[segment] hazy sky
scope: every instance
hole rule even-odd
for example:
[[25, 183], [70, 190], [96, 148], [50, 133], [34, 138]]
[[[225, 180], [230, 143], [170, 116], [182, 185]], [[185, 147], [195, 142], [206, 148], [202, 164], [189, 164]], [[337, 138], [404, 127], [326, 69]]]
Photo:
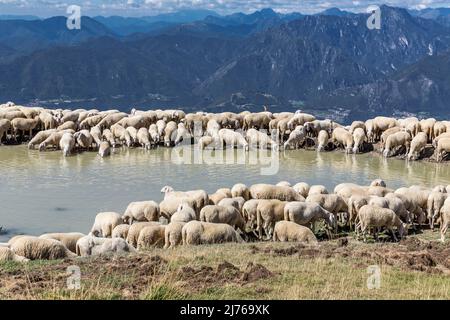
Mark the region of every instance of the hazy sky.
[[81, 5], [83, 15], [117, 15], [132, 16], [155, 15], [160, 13], [176, 11], [182, 9], [207, 9], [216, 11], [222, 14], [227, 14], [235, 12], [252, 12], [264, 8], [270, 7], [279, 12], [290, 12], [295, 11], [305, 13], [314, 13], [332, 7], [338, 7], [342, 9], [354, 11], [364, 11], [370, 4], [385, 4], [420, 9], [428, 7], [450, 7], [450, 0], [394, 0], [381, 2], [365, 0], [326, 0], [322, 1], [312, 0], [108, 0], [0, 0], [0, 14], [29, 14], [41, 16], [64, 15], [67, 7], [72, 4]]

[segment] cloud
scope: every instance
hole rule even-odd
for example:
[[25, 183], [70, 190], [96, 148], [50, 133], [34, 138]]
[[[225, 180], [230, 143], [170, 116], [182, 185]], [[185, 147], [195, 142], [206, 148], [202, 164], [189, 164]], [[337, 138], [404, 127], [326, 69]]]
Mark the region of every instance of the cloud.
[[[222, 14], [227, 14], [235, 12], [251, 12], [269, 7], [280, 12], [290, 12], [315, 13], [331, 7], [337, 7], [341, 9], [359, 12], [365, 11], [368, 6], [378, 2], [373, 0], [326, 0], [322, 1], [312, 0], [64, 0], [0, 0], [0, 11], [7, 13], [4, 9], [17, 9], [28, 10], [27, 14], [33, 13], [33, 10], [41, 12], [46, 12], [50, 15], [59, 13], [63, 11], [63, 7], [73, 4], [80, 5], [84, 13], [95, 14], [143, 15], [152, 15], [167, 12], [171, 12], [183, 9], [203, 9], [214, 10]], [[389, 5], [420, 9], [428, 7], [450, 7], [450, 0], [390, 0], [382, 2]]]

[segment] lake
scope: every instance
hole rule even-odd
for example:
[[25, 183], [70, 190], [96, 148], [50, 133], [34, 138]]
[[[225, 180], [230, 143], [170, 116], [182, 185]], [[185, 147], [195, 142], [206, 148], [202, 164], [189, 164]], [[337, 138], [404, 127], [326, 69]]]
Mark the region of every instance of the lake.
[[[382, 178], [392, 188], [413, 184], [432, 186], [439, 184], [450, 185], [450, 167], [447, 163], [411, 162], [395, 159], [384, 159], [377, 154], [347, 155], [342, 152], [330, 152], [318, 153], [314, 151], [296, 150], [277, 152], [264, 151], [262, 155], [253, 150], [246, 154], [243, 150], [227, 151], [227, 157], [223, 151], [217, 153], [215, 158], [209, 157], [210, 152], [206, 150], [202, 154], [189, 155], [190, 147], [182, 151], [178, 148], [160, 148], [152, 150], [132, 149], [117, 149], [110, 157], [102, 159], [94, 152], [86, 152], [64, 158], [59, 151], [40, 152], [35, 150], [29, 150], [24, 146], [0, 146], [0, 225], [8, 230], [8, 234], [0, 235], [0, 242], [5, 241], [13, 235], [20, 233], [38, 235], [45, 232], [66, 232], [73, 231], [88, 232], [97, 213], [104, 211], [123, 212], [131, 201], [152, 200], [161, 201], [163, 196], [160, 191], [163, 186], [169, 185], [179, 190], [204, 189], [211, 194], [221, 187], [230, 187], [239, 182], [249, 185], [256, 183], [275, 183], [285, 180], [293, 184], [302, 181], [312, 184], [324, 184], [331, 192], [335, 185], [345, 181], [366, 184], [376, 178]], [[226, 163], [217, 160], [217, 155], [222, 155]], [[268, 171], [270, 161], [275, 165]]]

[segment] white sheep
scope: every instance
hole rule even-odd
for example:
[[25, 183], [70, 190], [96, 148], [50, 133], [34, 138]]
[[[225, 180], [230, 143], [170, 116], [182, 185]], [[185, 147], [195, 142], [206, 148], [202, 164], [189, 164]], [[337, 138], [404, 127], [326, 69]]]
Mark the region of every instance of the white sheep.
[[164, 248], [169, 248], [182, 244], [182, 229], [186, 223], [182, 222], [170, 222], [165, 228], [164, 232], [165, 242]]
[[273, 241], [280, 241], [284, 242], [289, 241], [301, 242], [305, 242], [309, 244], [317, 244], [318, 242], [316, 237], [312, 231], [308, 228], [300, 225], [296, 223], [288, 221], [278, 221], [275, 225], [273, 235]]
[[126, 239], [128, 234], [129, 228], [130, 230], [130, 225], [128, 224], [120, 224], [113, 229], [111, 238], [119, 238]]
[[222, 223], [214, 223], [195, 221], [190, 221], [183, 226], [182, 231], [182, 240], [184, 245], [191, 245], [212, 244], [228, 242], [243, 242], [242, 238], [239, 235], [232, 226]]
[[97, 237], [111, 237], [113, 229], [118, 225], [122, 224], [123, 222], [122, 218], [120, 214], [115, 212], [101, 212], [96, 215], [95, 220], [90, 232], [93, 235]]
[[23, 262], [27, 262], [30, 260], [26, 258], [18, 255], [13, 252], [10, 248], [6, 247], [0, 246], [0, 264], [1, 262], [10, 261]]
[[135, 249], [127, 243], [124, 239], [120, 238], [100, 238], [89, 235], [78, 239], [76, 246], [76, 254], [83, 257], [96, 255], [111, 254], [117, 253], [120, 254], [127, 253], [131, 253], [135, 252]]
[[166, 225], [154, 225], [152, 226], [148, 226], [142, 229], [139, 235], [137, 243], [137, 249], [140, 250], [151, 247], [163, 247], [165, 239], [165, 231]]
[[76, 255], [69, 250], [59, 241], [51, 239], [41, 239], [37, 237], [31, 236], [21, 236], [12, 241], [11, 244], [10, 249], [17, 255], [24, 257], [31, 260], [47, 260], [62, 259], [75, 256]]
[[131, 225], [134, 221], [159, 221], [160, 212], [159, 205], [154, 201], [140, 201], [138, 202], [133, 202], [129, 204], [122, 218], [124, 223], [127, 223]]
[[200, 221], [215, 223], [225, 223], [230, 225], [245, 232], [245, 222], [238, 209], [233, 206], [207, 205], [200, 212]]
[[81, 237], [86, 236], [82, 233], [75, 232], [72, 232], [68, 233], [51, 233], [43, 234], [38, 238], [45, 239], [51, 239], [59, 241], [65, 245], [70, 251], [75, 253], [76, 251], [76, 243]]
[[369, 228], [374, 227], [384, 227], [389, 230], [392, 234], [395, 241], [397, 241], [397, 238], [393, 230], [394, 227], [397, 227], [401, 239], [406, 230], [406, 226], [395, 213], [395, 212], [389, 209], [385, 208], [381, 208], [377, 206], [371, 205], [366, 205], [360, 208], [357, 219], [358, 221], [355, 229], [357, 233], [360, 231], [364, 234], [364, 238]]

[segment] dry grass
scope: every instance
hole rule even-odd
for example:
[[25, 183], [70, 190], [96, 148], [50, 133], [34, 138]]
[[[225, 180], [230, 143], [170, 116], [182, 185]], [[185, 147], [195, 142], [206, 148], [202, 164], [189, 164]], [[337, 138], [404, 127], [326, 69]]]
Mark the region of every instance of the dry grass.
[[[157, 249], [131, 256], [102, 257], [61, 261], [34, 261], [26, 265], [11, 263], [0, 264], [0, 299], [450, 299], [450, 244], [443, 245], [433, 241], [412, 239], [402, 243], [368, 244], [352, 241], [347, 245], [337, 241], [323, 242], [319, 248], [312, 248], [293, 243], [228, 244], [192, 247], [180, 247], [169, 250]], [[81, 290], [70, 290], [66, 289], [66, 267], [74, 264], [81, 268]], [[367, 266], [378, 264], [381, 269], [381, 288], [368, 290], [366, 283], [368, 275]], [[433, 237], [426, 233], [422, 238]]]

